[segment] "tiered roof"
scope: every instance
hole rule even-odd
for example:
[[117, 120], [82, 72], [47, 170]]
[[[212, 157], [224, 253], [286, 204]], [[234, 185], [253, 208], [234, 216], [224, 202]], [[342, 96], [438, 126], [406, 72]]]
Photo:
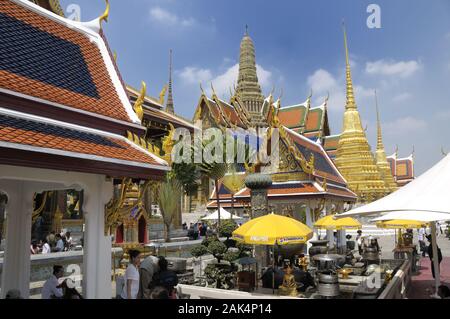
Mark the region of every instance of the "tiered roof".
[[414, 154], [412, 154], [408, 157], [404, 158], [398, 158], [397, 152], [386, 158], [390, 166], [392, 175], [398, 186], [400, 187], [404, 186], [410, 182], [415, 179], [414, 166]]
[[0, 149], [2, 163], [6, 164], [80, 171], [105, 174], [115, 177], [125, 177], [146, 178], [160, 174], [169, 169], [167, 163], [126, 138], [127, 132], [136, 136], [143, 135], [145, 131], [130, 102], [101, 30], [101, 18], [85, 23], [71, 21], [49, 11], [29, 1], [21, 0], [0, 0], [0, 22], [2, 29], [0, 37]]

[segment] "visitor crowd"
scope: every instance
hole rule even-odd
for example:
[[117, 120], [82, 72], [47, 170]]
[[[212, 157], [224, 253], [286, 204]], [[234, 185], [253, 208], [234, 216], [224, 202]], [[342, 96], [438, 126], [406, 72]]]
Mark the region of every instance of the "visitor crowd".
[[30, 249], [31, 255], [46, 254], [58, 252], [62, 252], [72, 250], [74, 246], [74, 242], [70, 232], [63, 232], [56, 234], [52, 231], [51, 233], [47, 235], [44, 239], [38, 242], [35, 238], [31, 242]]

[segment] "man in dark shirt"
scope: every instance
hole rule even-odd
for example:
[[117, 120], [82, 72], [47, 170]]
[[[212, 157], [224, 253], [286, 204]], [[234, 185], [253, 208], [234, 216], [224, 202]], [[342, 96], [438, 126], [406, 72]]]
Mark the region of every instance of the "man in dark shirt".
[[[427, 249], [427, 253], [430, 259], [431, 263], [432, 275], [434, 279], [435, 277], [435, 273], [433, 255], [433, 251], [431, 242], [432, 240], [431, 235], [429, 235], [428, 234], [427, 239], [430, 243]], [[439, 266], [443, 258], [441, 250], [438, 246], [437, 248], [438, 252], [438, 264]], [[440, 266], [439, 267], [440, 269]]]
[[155, 278], [154, 279], [155, 286], [165, 287], [164, 288], [168, 290], [170, 297], [171, 295], [171, 299], [175, 299], [176, 297], [176, 292], [174, 288], [174, 287], [178, 285], [178, 277], [174, 271], [168, 270], [168, 262], [164, 257], [160, 257], [158, 265], [159, 265], [159, 272]]

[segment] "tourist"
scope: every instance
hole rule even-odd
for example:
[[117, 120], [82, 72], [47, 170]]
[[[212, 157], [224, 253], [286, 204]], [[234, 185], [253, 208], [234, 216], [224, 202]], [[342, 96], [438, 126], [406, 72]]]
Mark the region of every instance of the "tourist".
[[49, 235], [46, 238], [46, 239], [48, 243], [52, 249], [55, 247], [56, 243], [56, 239], [55, 232], [53, 231], [51, 231]]
[[426, 232], [425, 228], [420, 228], [418, 231], [418, 235], [419, 247], [422, 254], [422, 257], [425, 257], [426, 255], [427, 247], [425, 241]]
[[[431, 263], [432, 275], [434, 279], [435, 277], [434, 258], [433, 253], [432, 242], [432, 238], [430, 234], [429, 236], [428, 234], [427, 239], [430, 243], [427, 250], [428, 255], [430, 259]], [[439, 266], [443, 258], [441, 250], [438, 246], [437, 248], [438, 252], [438, 264]], [[440, 269], [440, 266], [439, 267]]]
[[150, 299], [170, 299], [169, 293], [166, 288], [158, 286], [153, 289], [150, 296]]
[[154, 280], [156, 285], [154, 286], [160, 286], [166, 288], [169, 293], [170, 299], [176, 299], [176, 291], [174, 288], [178, 283], [178, 278], [175, 272], [168, 270], [168, 264], [167, 260], [163, 257], [161, 257], [160, 256], [158, 266], [159, 264], [159, 273], [155, 276]]
[[139, 251], [135, 250], [130, 250], [128, 254], [129, 254], [129, 258], [130, 262], [126, 270], [124, 278], [124, 287], [120, 297], [123, 299], [137, 299], [138, 294], [139, 290], [139, 285], [140, 277], [139, 273], [140, 259], [141, 255]]
[[182, 229], [184, 230], [188, 230], [187, 224], [185, 221], [182, 225]]
[[202, 231], [200, 235], [203, 237], [207, 238], [208, 236], [208, 231], [207, 233], [208, 229], [207, 224], [203, 222], [202, 225]]
[[153, 287], [153, 276], [159, 272], [159, 258], [151, 255], [146, 258], [141, 262], [140, 267], [140, 284], [138, 296], [139, 299], [150, 299], [151, 290]]
[[54, 249], [54, 252], [63, 252], [64, 250], [64, 242], [60, 234], [56, 234], [56, 245]]
[[203, 231], [203, 224], [201, 223], [198, 224], [198, 229], [199, 239], [203, 238], [202, 237]]
[[194, 240], [197, 240], [199, 235], [199, 228], [198, 223], [195, 223], [193, 227], [194, 230], [193, 237]]
[[39, 254], [39, 248], [36, 240], [32, 240], [32, 242], [30, 246], [30, 251], [31, 255], [34, 255]]
[[47, 239], [44, 239], [43, 241], [42, 250], [42, 254], [47, 254], [51, 253], [51, 248], [49, 244]]
[[71, 236], [71, 233], [70, 232], [66, 232], [65, 237], [66, 241], [65, 242], [65, 246], [67, 251], [72, 249], [73, 247], [73, 240]]
[[61, 283], [60, 285], [59, 280], [64, 274], [64, 269], [62, 266], [56, 265], [53, 268], [53, 273], [51, 277], [46, 281], [42, 289], [42, 299], [61, 299], [64, 295], [63, 291], [63, 287], [67, 286], [66, 285], [66, 282]]
[[360, 255], [362, 255], [363, 252], [362, 247], [363, 240], [362, 239], [362, 230], [359, 230], [357, 231], [356, 242], [358, 246], [358, 250]]

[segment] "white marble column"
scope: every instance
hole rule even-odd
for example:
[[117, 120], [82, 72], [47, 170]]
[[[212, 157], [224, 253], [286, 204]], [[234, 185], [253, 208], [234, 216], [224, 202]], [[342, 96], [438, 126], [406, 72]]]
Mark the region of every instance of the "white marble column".
[[21, 181], [2, 181], [0, 184], [0, 189], [6, 193], [8, 197], [8, 202], [6, 208], [6, 233], [5, 240], [6, 244], [5, 251], [2, 274], [2, 285], [1, 298], [3, 299], [9, 290], [14, 289], [20, 290], [22, 298], [29, 298], [30, 270], [31, 221], [33, 194], [27, 186], [27, 182]]
[[111, 236], [105, 236], [104, 229], [104, 215], [105, 205], [111, 198], [113, 194], [113, 186], [111, 181], [105, 181], [105, 176], [94, 176], [86, 185], [84, 200], [85, 224], [85, 232], [83, 268], [83, 294], [86, 299], [109, 299], [112, 297], [111, 276]]
[[311, 239], [307, 244], [307, 251], [309, 251], [309, 248], [313, 245], [309, 242], [314, 241], [318, 239], [318, 231], [314, 227], [315, 220], [314, 219], [314, 210], [317, 206], [317, 202], [315, 201], [308, 201], [306, 204], [305, 213], [306, 211], [306, 223], [309, 228], [313, 229], [314, 233], [313, 232], [313, 236]]

